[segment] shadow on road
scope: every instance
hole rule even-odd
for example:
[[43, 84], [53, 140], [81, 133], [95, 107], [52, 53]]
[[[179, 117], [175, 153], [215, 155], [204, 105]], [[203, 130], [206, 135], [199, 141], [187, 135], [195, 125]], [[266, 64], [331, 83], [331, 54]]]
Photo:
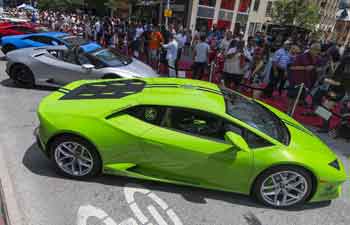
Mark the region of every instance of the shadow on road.
[[[257, 208], [269, 208], [255, 202], [251, 197], [233, 193], [209, 190], [201, 188], [190, 187], [143, 180], [125, 177], [106, 175], [84, 181], [89, 183], [93, 182], [103, 184], [103, 185], [124, 187], [127, 184], [141, 185], [151, 190], [165, 192], [175, 193], [181, 195], [186, 200], [193, 203], [206, 204], [208, 199], [212, 199], [227, 202], [236, 205], [240, 205]], [[65, 178], [57, 174], [53, 165], [47, 157], [42, 153], [37, 144], [33, 144], [25, 153], [22, 161], [25, 167], [35, 174], [42, 176], [52, 177], [66, 180], [70, 178]], [[286, 209], [284, 210], [293, 211], [297, 211], [308, 210], [326, 207], [330, 205], [331, 201], [325, 201], [327, 202], [315, 203], [309, 203], [298, 207]], [[253, 218], [245, 218], [249, 220]], [[73, 183], [76, 180], [72, 180]]]
[[[54, 91], [58, 90], [58, 87], [54, 86], [46, 85], [36, 85], [32, 88], [30, 88], [30, 89], [42, 91]], [[11, 88], [22, 89], [27, 89], [29, 88], [20, 87], [16, 86], [12, 80], [8, 78], [9, 79], [2, 80], [0, 83], [2, 86]]]

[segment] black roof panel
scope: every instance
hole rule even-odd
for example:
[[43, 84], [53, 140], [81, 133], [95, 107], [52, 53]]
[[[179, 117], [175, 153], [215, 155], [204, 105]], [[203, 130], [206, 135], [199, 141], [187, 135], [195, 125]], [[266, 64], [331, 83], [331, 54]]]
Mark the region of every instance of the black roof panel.
[[144, 81], [135, 79], [127, 80], [117, 80], [101, 82], [92, 83], [84, 84], [81, 86], [68, 92], [67, 94], [60, 98], [60, 100], [72, 100], [95, 99], [117, 99], [141, 92], [144, 88], [146, 84]]

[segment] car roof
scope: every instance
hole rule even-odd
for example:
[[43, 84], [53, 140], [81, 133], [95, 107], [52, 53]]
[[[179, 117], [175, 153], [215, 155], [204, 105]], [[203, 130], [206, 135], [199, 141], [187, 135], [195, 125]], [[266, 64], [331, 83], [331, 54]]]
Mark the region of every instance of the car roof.
[[214, 112], [219, 113], [225, 113], [226, 108], [224, 99], [221, 91], [218, 86], [212, 83], [202, 81], [186, 79], [162, 78], [154, 78], [152, 79], [148, 79], [146, 80], [148, 88], [145, 88], [142, 93], [141, 92], [142, 97], [139, 101], [140, 103], [150, 105], [157, 105], [172, 106], [189, 108], [193, 108], [201, 110]]
[[71, 90], [62, 97], [61, 100], [82, 100], [87, 99], [99, 101], [115, 99], [124, 99], [126, 104], [147, 105], [173, 106], [177, 107], [190, 108], [211, 112], [217, 114], [225, 114], [226, 108], [223, 95], [220, 89], [217, 85], [207, 82], [195, 80], [174, 78], [146, 78], [144, 79], [122, 79], [114, 80], [92, 81], [81, 81], [75, 82], [67, 86], [66, 88]]

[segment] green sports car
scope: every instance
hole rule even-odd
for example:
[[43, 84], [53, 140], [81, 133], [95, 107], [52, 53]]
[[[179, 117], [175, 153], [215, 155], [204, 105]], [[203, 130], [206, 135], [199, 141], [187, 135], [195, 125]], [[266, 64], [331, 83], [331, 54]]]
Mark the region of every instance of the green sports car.
[[39, 146], [52, 161], [59, 172], [66, 176], [80, 179], [92, 177], [102, 173], [127, 176], [132, 177], [239, 193], [253, 196], [266, 205], [278, 208], [289, 207], [309, 201], [321, 201], [334, 199], [341, 194], [341, 185], [346, 179], [344, 166], [334, 153], [316, 136], [297, 122], [283, 113], [261, 102], [256, 101], [229, 90], [207, 82], [184, 79], [155, 78], [151, 79], [127, 79], [84, 81], [77, 81], [62, 88], [45, 98], [41, 103], [38, 110], [40, 125], [35, 131]]

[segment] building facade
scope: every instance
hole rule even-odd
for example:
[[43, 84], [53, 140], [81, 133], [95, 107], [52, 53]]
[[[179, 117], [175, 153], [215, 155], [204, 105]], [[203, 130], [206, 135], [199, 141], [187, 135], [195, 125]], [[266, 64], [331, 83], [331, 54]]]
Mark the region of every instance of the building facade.
[[322, 31], [331, 32], [332, 32], [336, 23], [336, 14], [339, 8], [340, 2], [340, 0], [313, 0], [319, 5], [320, 9], [320, 22], [317, 28]]
[[191, 30], [197, 29], [203, 31], [210, 29], [214, 23], [218, 28], [231, 30], [235, 33], [242, 33], [246, 36], [254, 34], [257, 31], [263, 30], [265, 24], [271, 20], [270, 17], [274, 0], [269, 1], [267, 0], [192, 0], [192, 9], [188, 24]]

